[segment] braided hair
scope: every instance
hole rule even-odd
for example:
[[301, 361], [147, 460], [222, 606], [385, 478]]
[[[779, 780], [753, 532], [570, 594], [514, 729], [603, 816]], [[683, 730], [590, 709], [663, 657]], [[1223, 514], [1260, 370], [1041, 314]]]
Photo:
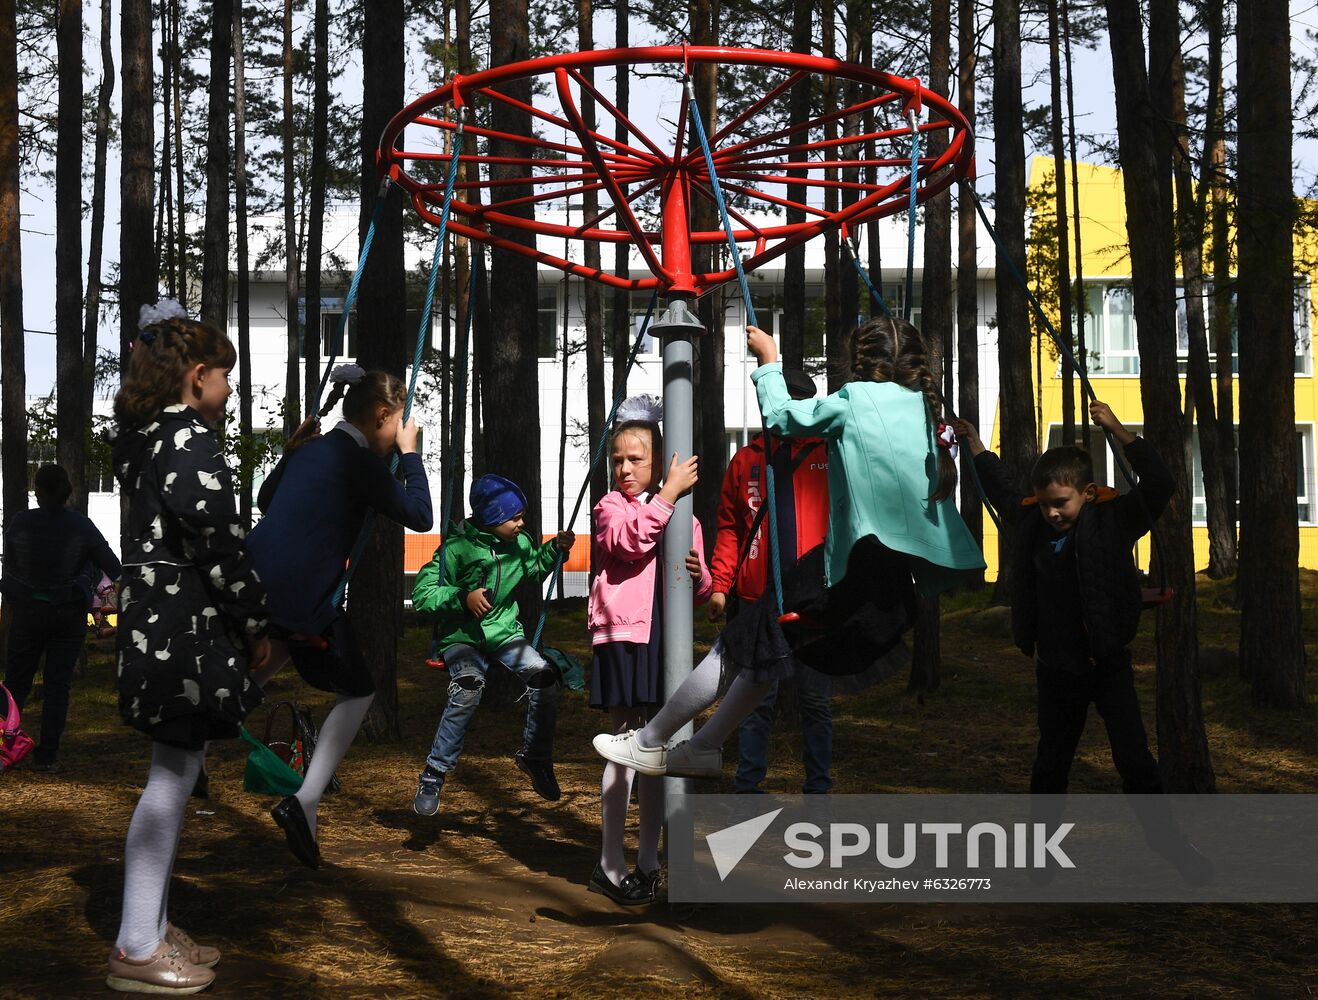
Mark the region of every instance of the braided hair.
[[402, 379], [385, 371], [375, 370], [365, 371], [355, 365], [341, 365], [331, 373], [331, 380], [334, 386], [318, 414], [322, 418], [328, 415], [342, 399], [344, 418], [353, 423], [366, 421], [376, 406], [385, 406], [392, 412], [403, 408], [406, 404], [407, 388]]
[[[943, 419], [941, 399], [929, 367], [927, 347], [920, 332], [908, 321], [880, 315], [869, 320], [853, 332], [848, 343], [846, 381], [889, 381], [925, 395], [928, 438], [932, 442]], [[947, 449], [935, 446], [937, 465], [937, 487], [929, 499], [936, 501], [946, 499], [955, 488], [957, 476], [956, 463]]]
[[173, 314], [161, 317], [156, 307], [143, 307], [144, 322], [131, 350], [121, 387], [114, 400], [113, 412], [118, 427], [122, 430], [140, 427], [155, 419], [165, 407], [179, 401], [180, 386], [187, 372], [199, 364], [231, 371], [237, 359], [236, 350], [225, 334], [209, 324], [188, 318], [180, 309]]

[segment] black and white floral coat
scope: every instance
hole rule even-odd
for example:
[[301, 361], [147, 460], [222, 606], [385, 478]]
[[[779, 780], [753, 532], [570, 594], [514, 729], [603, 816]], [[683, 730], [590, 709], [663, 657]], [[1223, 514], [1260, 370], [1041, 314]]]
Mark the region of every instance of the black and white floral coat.
[[218, 437], [194, 409], [178, 404], [166, 407], [156, 420], [140, 428], [119, 431], [113, 442], [114, 468], [128, 501], [118, 659], [120, 710], [126, 723], [149, 734], [160, 722], [186, 715], [205, 715], [220, 727], [236, 725], [262, 700], [263, 694], [247, 673], [249, 641], [264, 634], [268, 623], [265, 591], [248, 557], [229, 472], [221, 454]]

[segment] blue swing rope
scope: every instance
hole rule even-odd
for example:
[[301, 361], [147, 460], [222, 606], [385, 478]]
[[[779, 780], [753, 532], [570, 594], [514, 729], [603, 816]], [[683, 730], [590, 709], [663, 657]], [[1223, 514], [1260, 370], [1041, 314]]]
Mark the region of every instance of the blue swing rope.
[[[691, 76], [688, 72], [685, 76], [685, 86], [690, 116], [701, 145], [710, 180], [710, 184], [719, 213], [740, 288], [749, 325], [758, 326], [756, 314], [727, 208], [702, 119]], [[784, 603], [779, 544], [773, 459], [773, 436], [765, 420], [762, 404], [760, 410], [765, 442], [764, 468], [768, 511], [771, 574], [779, 617], [784, 614]]]
[[[411, 374], [408, 387], [403, 417], [404, 423], [410, 418], [421, 362], [432, 325], [432, 315], [436, 288], [442, 265], [442, 252], [446, 237], [461, 150], [461, 144], [465, 123], [465, 109], [459, 109], [452, 147], [443, 203], [424, 305], [419, 322]], [[373, 529], [374, 517], [368, 512], [333, 600], [334, 607], [341, 606], [349, 584]], [[355, 301], [357, 287], [367, 258], [388, 183], [387, 179], [382, 186], [370, 227], [364, 240], [360, 263], [349, 292], [340, 326], [341, 333], [346, 323], [350, 301]], [[390, 462], [390, 473], [396, 474], [401, 456], [395, 451]], [[322, 381], [322, 391], [329, 377], [329, 366]]]
[[[616, 395], [593, 454], [587, 473], [580, 488], [567, 524], [571, 525], [575, 523], [588, 490], [591, 478], [605, 451], [614, 419], [625, 397], [627, 380], [638, 356], [657, 306], [658, 292], [657, 286], [651, 299], [644, 319], [631, 349], [620, 385], [620, 391]], [[558, 552], [550, 578], [550, 583], [543, 602], [541, 613], [532, 637], [532, 645], [538, 652], [541, 648], [541, 639], [547, 616], [548, 604], [552, 599], [559, 575], [559, 570], [566, 557], [566, 553]]]
[[[1084, 393], [1092, 403], [1098, 401], [1085, 367], [1075, 356], [1066, 340], [1060, 336], [1002, 242], [986, 213], [982, 201], [974, 188], [970, 186], [969, 190], [980, 218], [996, 247], [999, 257], [1025, 293], [1038, 318], [1056, 345], [1060, 354], [1078, 376]], [[1150, 538], [1155, 551], [1161, 592], [1166, 595], [1171, 594], [1166, 579], [1166, 562], [1162, 542], [1156, 526], [1156, 521], [1143, 496], [1137, 488], [1136, 477], [1107, 429], [1102, 427], [1104, 437], [1116, 464], [1137, 500], [1150, 526]]]
[[907, 115], [911, 130], [912, 140], [910, 160], [911, 164], [908, 182], [909, 195], [908, 208], [908, 243], [907, 270], [905, 288], [905, 300], [903, 306], [903, 318], [909, 322], [912, 314], [913, 302], [918, 180], [920, 145], [920, 135], [916, 111], [912, 107]]

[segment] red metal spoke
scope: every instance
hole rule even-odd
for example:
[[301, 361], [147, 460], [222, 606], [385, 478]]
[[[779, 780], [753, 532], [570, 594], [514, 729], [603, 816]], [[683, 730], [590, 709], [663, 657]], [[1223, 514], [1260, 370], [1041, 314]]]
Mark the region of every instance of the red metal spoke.
[[[735, 207], [729, 204], [724, 204], [729, 216], [739, 222], [759, 240], [764, 240], [764, 231], [763, 227], [749, 220]], [[717, 205], [717, 201], [712, 189], [709, 185], [693, 178], [691, 187], [712, 204]]]
[[[660, 179], [651, 177], [636, 190], [626, 192], [626, 197], [629, 204], [648, 193], [660, 184]], [[616, 207], [612, 204], [607, 208], [603, 209], [591, 220], [583, 222], [578, 232], [582, 234], [616, 213]]]
[[633, 135], [648, 147], [655, 155], [657, 163], [666, 162], [668, 158], [661, 148], [633, 124], [631, 120], [625, 115], [587, 79], [577, 69], [569, 72], [582, 88], [589, 90], [596, 102], [602, 106]]
[[902, 95], [889, 93], [851, 106], [846, 109], [814, 118], [806, 122], [790, 125], [771, 133], [755, 136], [719, 151], [725, 157], [737, 154], [744, 150], [804, 131], [810, 130], [855, 114], [859, 114], [874, 107], [900, 99]]
[[748, 120], [767, 106], [779, 96], [806, 76], [805, 72], [799, 71], [792, 75], [718, 130], [709, 140], [711, 148], [715, 147]]
[[796, 185], [806, 187], [828, 189], [873, 191], [879, 188], [879, 184], [864, 182], [852, 182], [822, 178], [804, 177], [800, 178], [776, 175], [765, 176], [757, 175], [746, 175], [736, 171], [729, 171], [720, 174], [720, 182], [729, 179], [737, 179], [765, 184]]
[[619, 221], [635, 239], [638, 249], [653, 273], [663, 274], [663, 268], [641, 225], [634, 215], [617, 179], [609, 174], [600, 151], [595, 142], [595, 133], [588, 129], [570, 92], [567, 70], [560, 68], [554, 73], [561, 106], [573, 120], [571, 126], [607, 188], [616, 208]]
[[[910, 158], [881, 159], [785, 161], [736, 163], [727, 167], [719, 166], [719, 177], [735, 171], [800, 170], [811, 170], [815, 171], [874, 166], [879, 166], [909, 169]], [[919, 162], [923, 165], [935, 163], [933, 158], [921, 158]]]
[[733, 191], [743, 195], [787, 208], [799, 209], [811, 215], [815, 215], [821, 218], [828, 218], [830, 214], [822, 209], [773, 195], [746, 186], [721, 182], [721, 186], [727, 191]]
[[[528, 112], [541, 119], [569, 131], [576, 131], [571, 122], [566, 119], [502, 93], [492, 88], [485, 88], [481, 93], [517, 109]], [[661, 162], [657, 158], [617, 140], [602, 134], [596, 136], [613, 150], [655, 163]], [[564, 104], [564, 111], [568, 106]]]

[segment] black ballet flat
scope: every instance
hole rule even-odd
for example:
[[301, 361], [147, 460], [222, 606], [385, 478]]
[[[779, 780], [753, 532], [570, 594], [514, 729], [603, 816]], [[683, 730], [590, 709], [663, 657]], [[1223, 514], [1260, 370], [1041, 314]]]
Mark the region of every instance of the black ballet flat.
[[303, 809], [295, 797], [289, 796], [280, 801], [271, 811], [272, 817], [285, 833], [290, 851], [307, 867], [317, 870], [320, 866], [320, 854], [317, 843], [310, 831]]
[[652, 885], [639, 879], [633, 874], [624, 875], [621, 885], [615, 885], [604, 872], [601, 865], [597, 863], [589, 879], [588, 890], [604, 895], [619, 905], [628, 906], [646, 905], [654, 901], [654, 890]]

